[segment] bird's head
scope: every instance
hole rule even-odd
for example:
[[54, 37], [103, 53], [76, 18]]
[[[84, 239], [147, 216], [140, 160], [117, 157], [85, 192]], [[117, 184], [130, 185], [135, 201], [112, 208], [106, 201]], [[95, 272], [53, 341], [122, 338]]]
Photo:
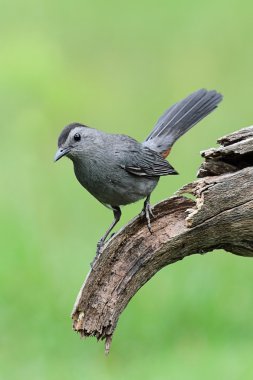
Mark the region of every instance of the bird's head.
[[87, 140], [87, 135], [89, 135], [89, 130], [92, 129], [88, 127], [79, 123], [73, 123], [66, 126], [62, 131], [58, 139], [58, 148], [53, 161], [57, 161], [64, 156], [66, 156], [72, 159], [81, 155], [85, 148]]

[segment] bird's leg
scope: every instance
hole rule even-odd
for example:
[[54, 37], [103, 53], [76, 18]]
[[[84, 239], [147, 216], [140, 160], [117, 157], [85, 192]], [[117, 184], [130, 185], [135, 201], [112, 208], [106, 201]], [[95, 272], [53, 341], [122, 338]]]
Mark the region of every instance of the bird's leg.
[[119, 221], [121, 216], [121, 212], [120, 207], [116, 206], [114, 206], [112, 207], [114, 215], [114, 220], [113, 222], [103, 236], [99, 241], [97, 245], [96, 255], [91, 265], [92, 267], [94, 262], [100, 254], [106, 239], [112, 230]]
[[114, 220], [103, 236], [99, 241], [97, 245], [97, 254], [98, 256], [104, 244], [106, 239], [112, 230], [119, 221], [121, 216], [121, 211], [119, 207], [113, 207], [114, 219]]
[[150, 204], [150, 195], [148, 195], [144, 203], [144, 206], [142, 212], [145, 216], [147, 221], [147, 226], [150, 232], [151, 234], [152, 232], [151, 224], [150, 220], [150, 216], [152, 216], [154, 219], [154, 215]]

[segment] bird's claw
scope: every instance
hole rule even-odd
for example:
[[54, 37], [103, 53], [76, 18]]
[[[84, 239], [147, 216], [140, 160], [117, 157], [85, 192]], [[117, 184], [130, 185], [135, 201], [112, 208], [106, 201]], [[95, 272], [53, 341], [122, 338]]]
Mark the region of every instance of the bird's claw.
[[93, 260], [90, 265], [91, 267], [92, 269], [93, 267], [93, 266], [96, 261], [102, 252], [103, 247], [104, 243], [104, 239], [100, 239], [98, 243], [97, 244], [96, 254]]

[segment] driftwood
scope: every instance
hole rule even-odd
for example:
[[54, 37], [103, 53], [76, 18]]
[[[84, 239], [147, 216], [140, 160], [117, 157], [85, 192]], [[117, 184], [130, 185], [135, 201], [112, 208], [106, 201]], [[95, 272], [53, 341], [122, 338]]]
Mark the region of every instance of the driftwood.
[[72, 314], [73, 328], [83, 336], [94, 336], [98, 339], [106, 339], [106, 352], [109, 352], [112, 337], [120, 315], [136, 292], [155, 274], [162, 268], [192, 254], [209, 252], [215, 249], [221, 248], [234, 254], [249, 257], [253, 257], [253, 127], [249, 127], [219, 139], [220, 147], [202, 152], [202, 156], [205, 160], [199, 170], [198, 175], [200, 179], [183, 187], [172, 197], [154, 206], [153, 210], [156, 217], [152, 222], [153, 233], [151, 235], [142, 216], [138, 216], [109, 240], [87, 277], [79, 293]]

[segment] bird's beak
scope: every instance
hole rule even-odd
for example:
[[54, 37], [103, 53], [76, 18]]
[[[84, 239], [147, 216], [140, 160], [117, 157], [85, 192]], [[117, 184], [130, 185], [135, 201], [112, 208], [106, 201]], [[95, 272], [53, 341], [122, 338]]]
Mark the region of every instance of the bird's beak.
[[62, 157], [69, 153], [70, 149], [71, 148], [59, 148], [56, 153], [54, 159], [55, 162], [59, 160]]

